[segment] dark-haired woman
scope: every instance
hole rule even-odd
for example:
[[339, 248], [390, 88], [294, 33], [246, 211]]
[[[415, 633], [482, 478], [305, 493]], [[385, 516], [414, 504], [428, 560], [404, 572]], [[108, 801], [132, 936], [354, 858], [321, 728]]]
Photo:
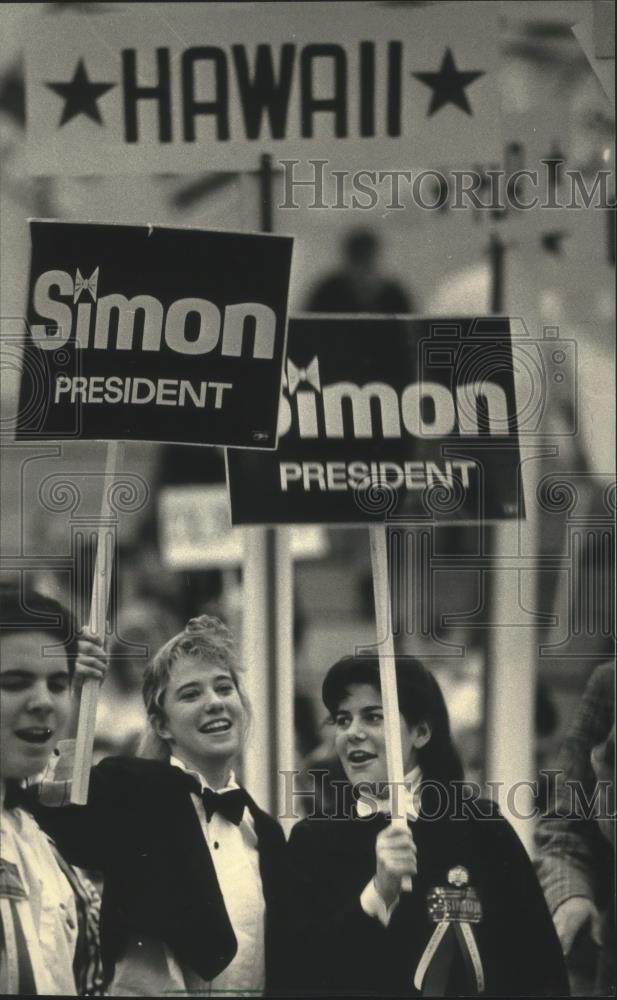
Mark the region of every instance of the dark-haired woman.
[[[377, 659], [359, 655], [338, 661], [329, 671], [323, 683], [323, 699], [335, 728], [335, 746], [348, 780], [334, 816], [305, 818], [293, 828], [289, 846], [297, 877], [294, 962], [297, 988], [315, 994], [460, 996], [483, 992], [488, 996], [563, 996], [569, 993], [562, 955], [544, 899], [528, 856], [516, 836], [495, 805], [484, 800], [464, 801], [461, 763], [451, 738], [448, 714], [440, 688], [431, 673], [420, 662], [401, 658], [396, 664], [403, 756], [406, 769], [405, 788], [391, 797], [388, 790], [383, 715]], [[436, 887], [449, 893], [449, 915], [467, 916], [466, 927], [440, 927], [429, 915], [428, 897]], [[395, 808], [408, 818], [407, 828], [398, 829], [388, 821]], [[404, 875], [412, 878], [412, 891], [400, 892]], [[445, 898], [443, 893], [431, 896], [434, 917], [436, 900]]]

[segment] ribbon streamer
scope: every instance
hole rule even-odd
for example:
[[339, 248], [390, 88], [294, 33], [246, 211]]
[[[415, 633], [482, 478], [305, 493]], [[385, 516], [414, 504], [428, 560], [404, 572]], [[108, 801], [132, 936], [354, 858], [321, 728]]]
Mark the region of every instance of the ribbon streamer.
[[465, 921], [444, 920], [438, 923], [418, 964], [414, 978], [414, 987], [426, 996], [445, 996], [445, 990], [457, 943], [460, 949], [467, 969], [478, 993], [483, 993], [485, 988], [485, 978], [481, 959], [471, 925]]
[[[454, 925], [464, 959], [469, 971], [473, 971], [476, 982], [478, 994], [484, 992], [485, 986], [484, 972], [480, 955], [474, 935], [472, 926], [467, 921]], [[466, 947], [462, 944], [464, 939]]]
[[432, 960], [440, 945], [450, 925], [447, 921], [441, 921], [436, 927], [418, 964], [414, 978], [414, 985], [417, 990], [421, 992], [424, 979]]

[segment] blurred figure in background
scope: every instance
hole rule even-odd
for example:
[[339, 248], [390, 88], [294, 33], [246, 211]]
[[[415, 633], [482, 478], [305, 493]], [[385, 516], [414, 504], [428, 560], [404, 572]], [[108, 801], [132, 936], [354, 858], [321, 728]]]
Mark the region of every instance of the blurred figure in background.
[[157, 600], [144, 598], [133, 602], [119, 612], [117, 630], [110, 647], [110, 666], [99, 696], [94, 751], [94, 762], [108, 756], [135, 754], [147, 720], [142, 691], [144, 671], [153, 654], [163, 643], [165, 637], [177, 631], [179, 627], [177, 618]]
[[328, 313], [384, 313], [403, 314], [417, 311], [409, 288], [405, 289], [396, 281], [385, 277], [379, 269], [380, 245], [379, 237], [369, 228], [358, 228], [350, 231], [343, 240], [343, 265], [341, 269], [323, 278], [310, 295], [307, 305], [309, 311]]
[[[536, 838], [539, 861], [539, 877], [548, 902], [564, 953], [569, 959], [572, 993], [578, 994], [593, 990], [596, 996], [614, 995], [616, 981], [615, 972], [613, 891], [615, 850], [614, 843], [614, 781], [615, 668], [612, 662], [597, 667], [591, 676], [563, 743], [558, 763], [559, 771], [547, 813], [539, 821]], [[590, 940], [599, 950], [593, 956], [595, 982], [580, 982], [582, 976], [588, 975]], [[598, 786], [598, 777], [604, 778], [604, 785]]]
[[536, 686], [535, 707], [535, 776], [538, 781], [538, 790], [535, 800], [535, 804], [540, 814], [544, 815], [549, 807], [547, 783], [541, 779], [542, 773], [554, 766], [560, 766], [556, 762], [559, 750], [559, 713], [550, 687], [542, 678], [538, 678]]
[[598, 789], [599, 793], [597, 805], [596, 820], [605, 838], [615, 851], [615, 720], [606, 739], [594, 747], [591, 753], [591, 764], [598, 783]]
[[[308, 297], [306, 308], [309, 312], [354, 314], [365, 313], [402, 315], [418, 311], [417, 303], [409, 285], [405, 288], [396, 280], [384, 276], [380, 268], [381, 244], [379, 235], [370, 228], [364, 226], [348, 230], [342, 241], [342, 266], [337, 270], [324, 276], [316, 285]], [[329, 536], [333, 551], [348, 558], [352, 567], [351, 576], [358, 579], [360, 599], [368, 610], [368, 615], [372, 614], [372, 588], [370, 568], [367, 562], [367, 552], [359, 552], [355, 529], [338, 528], [330, 531]], [[392, 367], [410, 368], [411, 360], [406, 351], [395, 353], [390, 347]]]

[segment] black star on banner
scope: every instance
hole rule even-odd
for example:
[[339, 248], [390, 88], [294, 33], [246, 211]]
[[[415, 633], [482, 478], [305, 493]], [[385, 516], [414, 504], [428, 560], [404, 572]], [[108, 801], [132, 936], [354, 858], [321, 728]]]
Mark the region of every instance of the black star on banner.
[[453, 104], [469, 115], [473, 114], [464, 89], [483, 75], [485, 71], [459, 71], [456, 66], [451, 49], [447, 47], [440, 68], [438, 72], [420, 72], [411, 74], [432, 90], [431, 100], [426, 117], [432, 116], [447, 104]]
[[117, 84], [109, 82], [95, 83], [89, 80], [83, 59], [80, 59], [71, 80], [67, 82], [49, 82], [45, 85], [63, 99], [65, 103], [58, 127], [61, 127], [79, 114], [83, 114], [101, 126], [103, 122], [97, 103], [98, 99]]

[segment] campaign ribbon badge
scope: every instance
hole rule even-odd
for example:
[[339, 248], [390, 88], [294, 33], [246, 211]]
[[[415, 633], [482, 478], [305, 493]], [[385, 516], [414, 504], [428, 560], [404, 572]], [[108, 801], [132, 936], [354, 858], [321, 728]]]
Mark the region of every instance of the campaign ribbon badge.
[[469, 883], [469, 872], [463, 865], [455, 865], [447, 874], [448, 886], [438, 886], [431, 889], [427, 895], [428, 916], [436, 927], [418, 964], [414, 978], [414, 986], [426, 996], [445, 996], [448, 976], [457, 950], [461, 952], [468, 981], [466, 985], [471, 993], [483, 994], [485, 987], [484, 969], [472, 926], [480, 923], [482, 919], [482, 906], [476, 891]]

